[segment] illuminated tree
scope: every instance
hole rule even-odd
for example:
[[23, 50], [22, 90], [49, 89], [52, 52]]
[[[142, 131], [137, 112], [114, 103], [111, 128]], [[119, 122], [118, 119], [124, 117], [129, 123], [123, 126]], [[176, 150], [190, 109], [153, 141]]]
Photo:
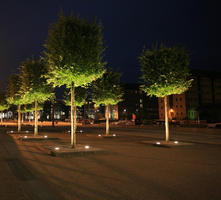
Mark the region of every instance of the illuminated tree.
[[52, 90], [51, 86], [47, 84], [47, 82], [45, 76], [44, 76], [47, 72], [47, 68], [45, 64], [40, 60], [36, 60], [32, 59], [28, 59], [24, 62], [22, 63], [21, 70], [21, 79], [22, 83], [21, 88], [24, 92], [24, 99], [25, 97], [27, 103], [30, 104], [34, 103], [35, 107], [35, 119], [34, 136], [38, 135], [38, 103], [42, 103], [49, 99], [54, 97], [54, 94], [51, 92]]
[[21, 105], [25, 103], [24, 94], [22, 90], [21, 89], [21, 80], [20, 76], [16, 74], [13, 74], [9, 76], [8, 83], [8, 96], [7, 100], [9, 104], [12, 104], [17, 106], [18, 118], [18, 132], [22, 131], [21, 130]]
[[[30, 122], [30, 117], [32, 112], [35, 112], [35, 103], [31, 103], [33, 104], [26, 104], [22, 106], [21, 105], [21, 110], [22, 118], [21, 116], [22, 120], [24, 116], [26, 114], [28, 114], [28, 118]], [[43, 104], [39, 103], [41, 104], [38, 103], [37, 107], [37, 111], [42, 111], [43, 109]]]
[[119, 103], [122, 99], [123, 93], [120, 86], [120, 74], [112, 71], [113, 70], [108, 70], [103, 76], [102, 78], [98, 79], [94, 82], [92, 87], [93, 93], [92, 99], [95, 104], [97, 105], [104, 104], [106, 108], [105, 110], [106, 126], [106, 135], [109, 135], [109, 121], [110, 109], [110, 105], [115, 105]]
[[102, 37], [102, 29], [101, 24], [97, 24], [96, 21], [92, 23], [84, 19], [80, 19], [79, 17], [75, 17], [71, 15], [67, 17], [60, 15], [58, 22], [50, 27], [48, 37], [45, 44], [46, 49], [45, 56], [48, 63], [49, 69], [48, 78], [48, 82], [54, 84], [54, 86], [60, 86], [64, 85], [70, 89], [71, 97], [71, 147], [74, 148], [76, 147], [76, 109], [74, 109], [76, 105], [75, 100], [75, 88], [80, 86], [84, 86], [102, 76], [104, 72], [104, 64], [102, 61], [102, 55], [104, 50], [103, 46]]
[[1, 118], [1, 125], [3, 122], [3, 111], [9, 108], [9, 106], [6, 100], [6, 92], [1, 90], [0, 91], [0, 104]]
[[[75, 107], [79, 107], [83, 106], [86, 100], [87, 96], [87, 89], [83, 87], [76, 87], [75, 90]], [[71, 98], [70, 90], [69, 90], [65, 92], [65, 103], [67, 106], [71, 106], [71, 100], [70, 96]]]
[[166, 142], [169, 142], [169, 134], [168, 113], [167, 106], [168, 96], [175, 94], [180, 94], [186, 91], [191, 85], [192, 79], [189, 79], [190, 75], [189, 71], [189, 67], [190, 61], [189, 56], [185, 49], [177, 46], [173, 47], [167, 47], [162, 44], [159, 48], [156, 46], [151, 49], [144, 50], [139, 58], [141, 66], [142, 77], [143, 81], [142, 89], [146, 94], [151, 96], [162, 97], [164, 98], [165, 112], [165, 120], [166, 138]]

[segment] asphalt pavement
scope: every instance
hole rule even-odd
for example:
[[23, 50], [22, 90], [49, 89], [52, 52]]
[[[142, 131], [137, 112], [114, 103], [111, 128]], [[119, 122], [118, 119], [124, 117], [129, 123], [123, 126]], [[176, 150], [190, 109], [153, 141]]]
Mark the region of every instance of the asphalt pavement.
[[83, 133], [78, 133], [77, 139], [77, 143], [96, 147], [106, 149], [108, 153], [68, 157], [66, 158], [49, 156], [44, 150], [44, 145], [53, 145], [57, 146], [70, 143], [70, 136], [67, 132], [67, 128], [57, 127], [56, 129], [50, 128], [40, 130], [40, 134], [47, 134], [50, 136], [61, 138], [57, 141], [47, 141], [25, 142], [16, 140], [12, 135], [7, 135], [4, 128], [0, 128], [0, 161], [1, 177], [0, 200], [17, 199], [34, 199], [88, 200], [164, 200], [202, 200], [217, 200], [221, 198], [221, 192], [220, 188], [221, 182], [221, 131], [217, 129], [209, 129], [171, 128], [171, 139], [193, 143], [193, 145], [180, 147], [163, 148], [141, 143], [143, 141], [155, 141], [164, 139], [164, 132], [162, 128], [158, 127], [140, 127], [136, 128], [132, 127], [122, 128], [111, 127], [111, 132], [117, 134], [117, 138], [99, 138], [97, 135], [104, 132], [104, 127], [88, 127], [83, 127]]

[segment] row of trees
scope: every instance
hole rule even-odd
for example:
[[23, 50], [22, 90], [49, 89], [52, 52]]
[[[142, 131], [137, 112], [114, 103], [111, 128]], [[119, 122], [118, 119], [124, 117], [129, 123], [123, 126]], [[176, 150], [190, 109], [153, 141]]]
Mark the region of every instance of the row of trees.
[[[6, 99], [9, 104], [17, 105], [18, 115], [18, 132], [21, 131], [21, 106], [23, 105], [34, 104], [35, 118], [34, 135], [38, 135], [38, 104], [43, 102], [49, 99], [53, 100], [55, 96], [53, 92], [55, 87], [59, 87], [65, 85], [67, 90], [66, 95], [66, 104], [71, 106], [71, 147], [76, 148], [76, 106], [80, 106], [85, 103], [86, 95], [86, 87], [93, 82], [93, 99], [96, 104], [105, 104], [107, 108], [107, 113], [109, 110], [110, 104], [116, 104], [121, 100], [122, 94], [120, 87], [120, 74], [104, 68], [106, 64], [103, 60], [103, 55], [104, 49], [102, 39], [102, 27], [100, 23], [87, 21], [71, 15], [67, 17], [61, 14], [57, 23], [50, 26], [48, 37], [44, 45], [45, 47], [44, 55], [41, 59], [35, 60], [34, 58], [28, 59], [21, 64], [20, 69], [20, 73], [11, 75], [9, 79], [9, 93], [7, 98], [1, 98], [5, 100], [1, 103], [1, 110], [7, 109]], [[109, 123], [108, 123], [106, 134], [109, 134]], [[107, 121], [109, 121], [109, 114], [106, 114]], [[98, 86], [103, 83], [102, 87]]]
[[[114, 105], [121, 101], [123, 95], [120, 86], [120, 74], [109, 70], [105, 69], [106, 64], [103, 60], [103, 56], [104, 50], [102, 38], [102, 28], [101, 23], [87, 21], [71, 15], [67, 17], [61, 14], [57, 23], [50, 26], [48, 36], [44, 46], [45, 46], [44, 56], [40, 60], [28, 59], [22, 63], [19, 74], [10, 76], [9, 81], [9, 94], [6, 99], [9, 104], [17, 105], [18, 109], [18, 131], [21, 131], [21, 105], [34, 104], [35, 112], [35, 125], [34, 134], [38, 135], [38, 111], [38, 104], [55, 97], [53, 92], [55, 87], [59, 87], [65, 85], [67, 89], [66, 96], [66, 103], [71, 106], [71, 147], [76, 148], [76, 106], [80, 106], [84, 103], [86, 96], [86, 87], [92, 83], [92, 99], [97, 105], [104, 104], [106, 107], [106, 134], [109, 134], [109, 115], [110, 105]], [[144, 50], [139, 58], [141, 65], [143, 83], [142, 88], [147, 94], [151, 96], [164, 97], [165, 103], [165, 113], [166, 141], [169, 141], [169, 133], [167, 113], [167, 96], [173, 94], [178, 94], [182, 93], [190, 87], [192, 80], [188, 80], [189, 74], [189, 58], [188, 54], [183, 48], [175, 47], [171, 48], [161, 45], [160, 47], [156, 46], [151, 50]], [[4, 98], [0, 102], [0, 110], [8, 109]]]

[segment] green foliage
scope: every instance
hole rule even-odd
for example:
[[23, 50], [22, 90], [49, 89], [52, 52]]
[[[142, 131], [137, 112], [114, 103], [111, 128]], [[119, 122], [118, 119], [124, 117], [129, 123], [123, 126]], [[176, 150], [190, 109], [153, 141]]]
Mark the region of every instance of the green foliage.
[[45, 101], [50, 98], [54, 98], [54, 94], [52, 92], [52, 88], [51, 86], [47, 84], [46, 78], [44, 76], [47, 72], [47, 68], [45, 64], [40, 60], [28, 59], [22, 64], [21, 71], [21, 80], [22, 84], [21, 86], [21, 90], [24, 91], [24, 98], [26, 102], [26, 104], [30, 104], [37, 100], [37, 102], [43, 103]]
[[[33, 102], [32, 104], [28, 104], [21, 107], [21, 113], [34, 112], [35, 110], [35, 106]], [[43, 104], [39, 104], [38, 103], [37, 108], [38, 111], [43, 110]]]
[[103, 76], [102, 78], [98, 79], [93, 83], [92, 90], [93, 90], [92, 97], [93, 101], [98, 105], [102, 104], [107, 105], [115, 105], [122, 100], [123, 93], [120, 86], [120, 74], [111, 70], [108, 70]]
[[8, 96], [7, 100], [9, 104], [20, 105], [25, 103], [24, 95], [22, 91], [21, 90], [21, 79], [19, 75], [15, 74], [11, 74], [9, 77], [8, 82]]
[[0, 91], [0, 111], [3, 111], [9, 108], [9, 106], [6, 100], [6, 92], [1, 90]]
[[[76, 87], [75, 90], [75, 106], [81, 107], [82, 106], [83, 106], [86, 100], [87, 96], [87, 89], [83, 87]], [[67, 90], [65, 93], [65, 103], [67, 106], [71, 106], [71, 96], [70, 91], [68, 92]]]
[[150, 50], [144, 50], [139, 58], [141, 66], [142, 76], [144, 83], [142, 86], [143, 91], [147, 93], [147, 95], [161, 97], [167, 96], [173, 94], [180, 94], [186, 91], [191, 85], [192, 79], [189, 79], [190, 74], [189, 71], [189, 67], [190, 61], [188, 53], [184, 49], [177, 46], [171, 48], [164, 46], [166, 45], [162, 45], [158, 48], [157, 46]]
[[93, 81], [102, 76], [104, 72], [104, 64], [102, 61], [102, 55], [104, 50], [103, 46], [102, 37], [102, 29], [101, 24], [97, 24], [96, 21], [91, 23], [84, 19], [80, 19], [71, 15], [67, 17], [60, 15], [57, 23], [51, 25], [45, 45], [46, 49], [45, 54], [45, 58], [48, 63], [49, 71], [48, 78], [48, 82], [54, 84], [54, 86], [59, 86], [66, 85], [67, 88], [71, 88], [72, 83], [76, 87], [80, 86], [85, 85]]

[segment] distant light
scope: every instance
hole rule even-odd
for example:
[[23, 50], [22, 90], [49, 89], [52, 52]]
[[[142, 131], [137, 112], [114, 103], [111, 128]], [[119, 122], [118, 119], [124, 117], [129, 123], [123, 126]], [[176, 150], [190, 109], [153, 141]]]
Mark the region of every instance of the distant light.
[[46, 135], [44, 135], [44, 138], [48, 138], [48, 136]]
[[72, 131], [68, 130], [68, 134], [69, 133]]
[[27, 136], [24, 136], [24, 138], [27, 138]]
[[101, 137], [101, 134], [97, 135], [100, 137]]
[[27, 130], [24, 132], [28, 133], [30, 131]]
[[156, 142], [157, 146], [158, 145], [162, 144], [160, 142]]
[[116, 137], [116, 134], [113, 134], [114, 137]]
[[124, 112], [126, 112], [126, 109], [124, 109]]
[[89, 149], [91, 147], [87, 145], [86, 144], [85, 149]]
[[59, 150], [61, 149], [58, 147], [53, 148], [58, 151]]
[[175, 145], [176, 144], [180, 143], [178, 141], [174, 141]]
[[10, 131], [10, 133], [13, 133], [15, 131]]
[[80, 130], [80, 133], [83, 133], [83, 130]]

